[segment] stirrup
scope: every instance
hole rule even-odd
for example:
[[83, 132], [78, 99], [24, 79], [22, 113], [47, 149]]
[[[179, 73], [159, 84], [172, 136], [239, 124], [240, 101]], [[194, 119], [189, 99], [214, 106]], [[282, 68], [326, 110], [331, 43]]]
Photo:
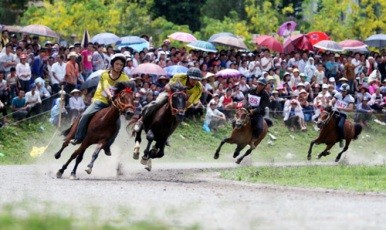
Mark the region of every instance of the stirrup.
[[69, 142], [73, 145], [76, 145], [81, 143], [82, 141], [79, 139], [73, 139]]

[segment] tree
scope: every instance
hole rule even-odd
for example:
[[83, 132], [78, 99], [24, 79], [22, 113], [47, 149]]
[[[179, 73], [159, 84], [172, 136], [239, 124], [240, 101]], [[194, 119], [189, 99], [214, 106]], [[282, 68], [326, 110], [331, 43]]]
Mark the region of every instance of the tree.
[[260, 4], [253, 0], [245, 0], [246, 7], [245, 8], [247, 14], [249, 30], [251, 33], [266, 34], [270, 34], [276, 32], [278, 28], [280, 19], [280, 12], [276, 9], [278, 9], [279, 2], [278, 0], [272, 1], [264, 1]]
[[245, 5], [245, 1], [243, 0], [234, 0], [230, 1], [218, 0], [206, 0], [205, 4], [203, 4], [201, 8], [202, 16], [220, 20], [222, 20], [226, 17], [229, 17], [229, 12], [233, 11], [237, 13], [238, 18], [241, 20], [245, 20], [246, 18]]
[[28, 0], [20, 0], [16, 1], [12, 0], [0, 0], [0, 22], [3, 24], [10, 25], [17, 24], [18, 18], [19, 20], [19, 16], [27, 7], [26, 3], [27, 5]]

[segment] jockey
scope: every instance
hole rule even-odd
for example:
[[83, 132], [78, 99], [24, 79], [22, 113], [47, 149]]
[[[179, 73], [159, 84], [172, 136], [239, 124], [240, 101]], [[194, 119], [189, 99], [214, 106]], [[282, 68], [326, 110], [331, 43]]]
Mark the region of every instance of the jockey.
[[[109, 101], [111, 101], [113, 96], [114, 90], [114, 86], [119, 82], [129, 81], [129, 77], [122, 71], [126, 62], [126, 57], [122, 54], [118, 53], [118, 54], [113, 55], [110, 61], [111, 67], [109, 70], [103, 72], [101, 76], [96, 90], [92, 100], [92, 104], [84, 111], [81, 117], [76, 131], [75, 138], [70, 142], [74, 145], [81, 143], [84, 138], [85, 138], [88, 124], [93, 115], [100, 110], [109, 106]], [[111, 155], [110, 148], [118, 133], [119, 129], [118, 128], [113, 137], [110, 138], [107, 148], [105, 150], [105, 155]], [[119, 119], [118, 121], [120, 126]]]
[[247, 91], [247, 108], [250, 110], [253, 130], [253, 136], [254, 138], [258, 138], [260, 134], [263, 130], [263, 118], [265, 115], [265, 108], [268, 106], [270, 102], [269, 95], [265, 89], [265, 88], [267, 84], [266, 80], [262, 77], [260, 77], [257, 81], [257, 86]]
[[355, 101], [353, 97], [349, 94], [347, 93], [350, 91], [350, 87], [347, 83], [343, 83], [340, 87], [340, 94], [339, 92], [335, 94], [333, 99], [331, 101], [331, 106], [333, 106], [333, 110], [338, 112], [340, 114], [338, 123], [340, 143], [340, 147], [343, 147], [344, 131], [344, 126], [347, 116], [346, 112], [353, 112], [354, 110], [354, 103]]
[[186, 74], [175, 74], [170, 80], [168, 84], [164, 86], [164, 91], [158, 95], [157, 99], [153, 102], [145, 106], [142, 111], [142, 116], [137, 122], [134, 129], [137, 133], [142, 127], [142, 120], [144, 115], [150, 114], [158, 109], [167, 102], [168, 94], [171, 90], [171, 86], [176, 84], [180, 84], [187, 87], [186, 92], [188, 96], [188, 99], [186, 104], [186, 108], [188, 108], [195, 104], [199, 103], [203, 88], [203, 87], [200, 81], [202, 80], [202, 74], [199, 68], [191, 67]]

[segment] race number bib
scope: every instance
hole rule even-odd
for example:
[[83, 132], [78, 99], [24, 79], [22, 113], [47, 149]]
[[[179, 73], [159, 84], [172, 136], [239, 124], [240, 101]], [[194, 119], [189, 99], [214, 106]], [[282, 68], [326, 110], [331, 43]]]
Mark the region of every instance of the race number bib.
[[348, 103], [344, 101], [340, 100], [337, 100], [336, 103], [336, 107], [339, 108], [347, 108], [348, 107]]
[[248, 99], [249, 105], [254, 106], [252, 107], [256, 107], [259, 106], [261, 98], [261, 97], [253, 95], [248, 95]]

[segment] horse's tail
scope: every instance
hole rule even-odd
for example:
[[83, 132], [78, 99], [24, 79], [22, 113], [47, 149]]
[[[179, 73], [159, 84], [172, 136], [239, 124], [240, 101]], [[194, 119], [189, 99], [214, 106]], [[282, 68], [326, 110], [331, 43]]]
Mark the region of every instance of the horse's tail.
[[61, 135], [66, 136], [69, 134], [74, 124], [75, 123], [71, 124], [71, 126], [67, 129], [61, 132]]
[[272, 127], [273, 125], [273, 121], [272, 120], [268, 118], [264, 118], [264, 119], [266, 122], [268, 126], [268, 127]]
[[358, 137], [362, 131], [362, 126], [359, 124], [355, 124], [354, 127], [355, 132], [354, 136], [354, 140], [358, 139]]
[[140, 118], [140, 116], [133, 116], [128, 123], [126, 127], [128, 131], [131, 126], [131, 132], [132, 136], [135, 136], [136, 132], [134, 130], [134, 123], [135, 125]]

